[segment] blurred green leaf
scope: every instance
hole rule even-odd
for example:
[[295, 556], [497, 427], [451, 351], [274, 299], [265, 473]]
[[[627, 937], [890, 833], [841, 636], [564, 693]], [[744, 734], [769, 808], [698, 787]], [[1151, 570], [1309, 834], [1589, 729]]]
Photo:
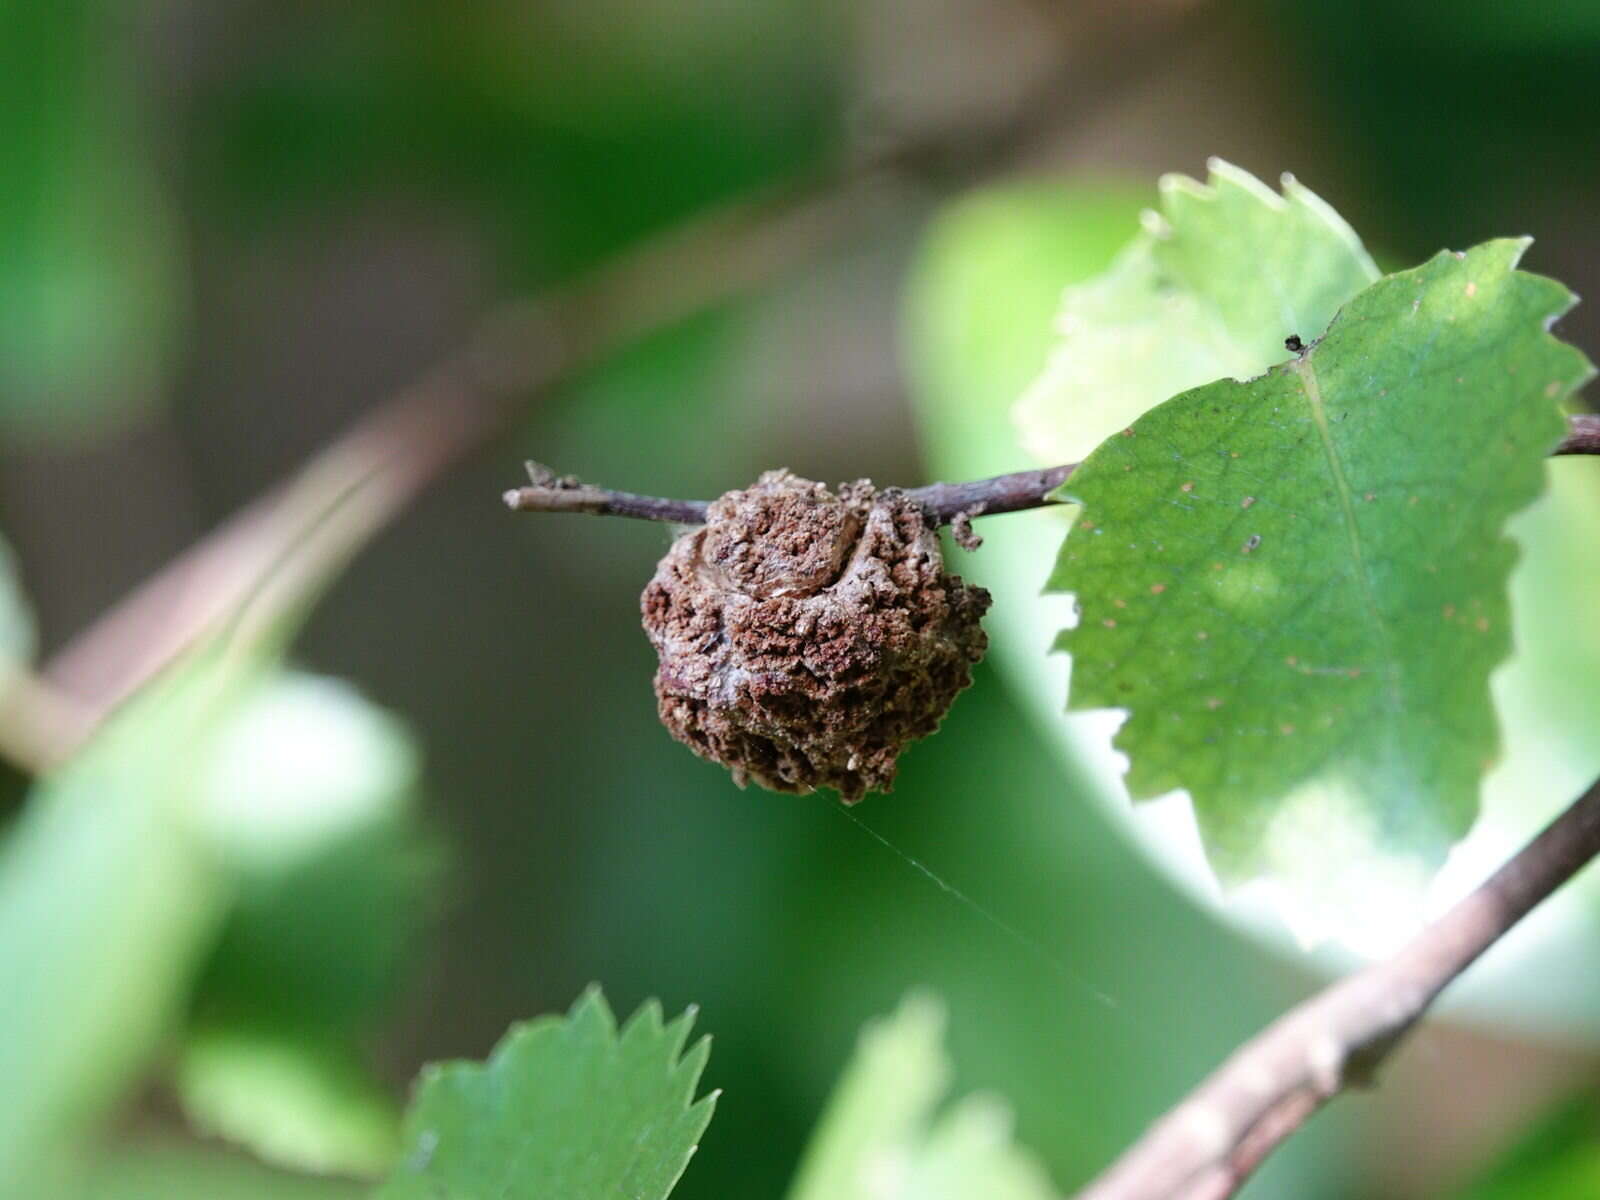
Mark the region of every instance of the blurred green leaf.
[[419, 757], [406, 728], [340, 681], [283, 671], [241, 699], [218, 737], [205, 774], [199, 826], [215, 845], [237, 891], [225, 927], [195, 992], [189, 1044], [179, 1060], [176, 1083], [184, 1105], [199, 1126], [247, 1146], [270, 1161], [316, 1171], [376, 1175], [391, 1162], [398, 1142], [398, 1111], [361, 1067], [357, 1048], [389, 1009], [417, 947], [441, 857], [419, 826], [415, 804]]
[[275, 1171], [242, 1157], [187, 1144], [154, 1142], [117, 1147], [102, 1157], [79, 1189], [71, 1193], [73, 1200], [356, 1200], [369, 1189], [351, 1182], [318, 1179]]
[[219, 735], [206, 772], [200, 823], [237, 882], [237, 899], [196, 998], [197, 1020], [295, 1026], [342, 1035], [356, 1032], [383, 1012], [412, 952], [426, 912], [428, 887], [437, 879], [440, 855], [421, 830], [418, 809], [419, 755], [408, 728], [342, 681], [285, 670], [242, 699]]
[[659, 1005], [649, 1001], [620, 1031], [600, 991], [593, 987], [564, 1018], [546, 1017], [509, 1031], [484, 1064], [458, 1062], [427, 1067], [405, 1121], [404, 1153], [390, 1179], [375, 1194], [382, 1200], [474, 1200], [489, 1196], [536, 1195], [554, 1200], [586, 1200], [602, 1196], [626, 1196], [633, 1200], [660, 1200], [670, 1192], [687, 1165], [711, 1117], [716, 1095], [693, 1098], [710, 1049], [706, 1037], [682, 1053], [693, 1017], [692, 1010], [664, 1025]]
[[870, 1024], [862, 1033], [858, 1047], [802, 1160], [789, 1200], [1045, 1200], [1055, 1194], [1041, 1165], [1012, 1142], [1012, 1118], [1005, 1105], [992, 1097], [967, 1097], [937, 1117], [934, 1111], [948, 1090], [950, 1066], [942, 1047], [944, 1019], [942, 1008], [928, 997], [907, 998], [892, 1017]]
[[145, 1069], [190, 1002], [194, 1032], [179, 1062], [180, 1092], [199, 1123], [282, 1160], [320, 1168], [376, 1173], [391, 1160], [398, 1136], [394, 1108], [356, 1064], [354, 1045], [387, 1000], [416, 926], [431, 861], [411, 818], [416, 756], [399, 724], [333, 681], [273, 673], [261, 659], [223, 653], [215, 643], [196, 652], [120, 711], [77, 759], [40, 786], [0, 857], [0, 973], [39, 984], [0, 992], [0, 1065], [19, 1081], [18, 1102], [0, 1107], [0, 1194], [51, 1194], [69, 1177], [98, 1123]]
[[1511, 1149], [1466, 1188], [1453, 1195], [1459, 1200], [1590, 1200], [1600, 1194], [1600, 1102], [1591, 1096], [1569, 1104], [1539, 1122]]
[[113, 46], [121, 19], [117, 7], [86, 0], [64, 0], [50, 4], [8, 3], [0, 48], [0, 294], [0, 428], [16, 436], [75, 432], [136, 410], [162, 390], [177, 306], [174, 222], [144, 151], [130, 71]]
[[1044, 371], [1057, 338], [1051, 322], [1063, 303], [1063, 289], [1108, 270], [1113, 257], [1135, 232], [1144, 191], [1130, 186], [1049, 180], [985, 189], [951, 204], [934, 221], [907, 287], [905, 356], [920, 408], [935, 415], [927, 430], [941, 456], [977, 446], [996, 472], [1025, 459], [1008, 416], [1016, 400]]
[[1136, 799], [1188, 788], [1214, 865], [1234, 879], [1303, 858], [1382, 846], [1435, 863], [1475, 817], [1480, 779], [1499, 748], [1487, 677], [1511, 649], [1506, 583], [1516, 554], [1503, 523], [1540, 495], [1544, 455], [1564, 430], [1557, 403], [1593, 373], [1583, 356], [1545, 331], [1575, 300], [1555, 282], [1513, 270], [1527, 243], [1504, 239], [1388, 277], [1350, 301], [1324, 337], [1302, 356], [1246, 384], [1223, 380], [1177, 396], [1101, 445], [1062, 489], [1085, 508], [1065, 543], [1051, 587], [1076, 593], [1082, 618], [1060, 641], [1075, 656], [1071, 708], [1130, 710], [1116, 742], [1131, 758], [1127, 787]]
[[192, 810], [201, 788], [195, 767], [231, 698], [255, 670], [248, 662], [207, 654], [187, 661], [119, 712], [74, 761], [41, 782], [0, 852], [0, 977], [15, 983], [0, 989], [0, 1067], [13, 1098], [0, 1106], [0, 1195], [54, 1195], [86, 1137], [137, 1078], [180, 1013], [186, 991], [225, 911], [227, 891], [214, 857], [193, 831]]
[[1060, 341], [1042, 378], [1021, 398], [1016, 411], [1024, 448], [1044, 462], [1076, 461], [1156, 404], [1181, 391], [1224, 376], [1247, 380], [1285, 358], [1284, 339], [1296, 334], [1308, 343], [1324, 331], [1338, 308], [1379, 275], [1354, 232], [1321, 199], [1286, 175], [1281, 197], [1239, 168], [1213, 159], [1206, 185], [1177, 174], [1162, 177], [1160, 213], [1146, 213], [1146, 229], [1100, 277], [1068, 288], [1056, 320]]
[[175, 1084], [190, 1120], [199, 1131], [244, 1145], [263, 1161], [312, 1173], [378, 1177], [393, 1163], [399, 1142], [397, 1105], [364, 1068], [347, 1042], [316, 1043], [305, 1035], [260, 1034], [224, 1027], [192, 1033], [177, 1062]]

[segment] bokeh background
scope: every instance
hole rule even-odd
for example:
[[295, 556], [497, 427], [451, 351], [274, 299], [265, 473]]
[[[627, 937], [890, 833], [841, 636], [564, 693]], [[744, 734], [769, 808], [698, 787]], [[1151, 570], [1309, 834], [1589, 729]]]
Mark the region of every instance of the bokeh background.
[[[74, 641], [140, 582], [463, 347], [488, 337], [482, 372], [507, 399], [457, 444], [449, 416], [409, 429], [414, 478], [311, 612], [291, 659], [389, 712], [423, 845], [406, 850], [405, 921], [390, 930], [388, 892], [294, 889], [296, 929], [389, 941], [356, 981], [332, 969], [329, 1034], [375, 1069], [382, 1095], [398, 1099], [423, 1061], [484, 1054], [511, 1021], [565, 1007], [592, 980], [625, 1012], [652, 994], [673, 1010], [694, 1002], [715, 1044], [707, 1081], [725, 1096], [677, 1196], [779, 1196], [861, 1023], [921, 985], [945, 999], [960, 1088], [998, 1091], [1063, 1191], [1082, 1181], [1243, 1037], [1316, 983], [1313, 973], [1200, 912], [1109, 824], [992, 667], [983, 669], [938, 736], [908, 753], [896, 791], [844, 816], [831, 798], [742, 793], [657, 726], [636, 599], [666, 541], [661, 528], [585, 517], [511, 517], [498, 502], [528, 456], [631, 491], [710, 497], [778, 464], [815, 478], [924, 482], [927, 410], [964, 386], [959, 343], [931, 361], [919, 291], [959, 223], [999, 222], [1043, 196], [1062, 207], [1048, 237], [1066, 270], [1093, 273], [1133, 231], [1158, 175], [1220, 155], [1270, 180], [1289, 169], [1338, 207], [1387, 262], [1497, 235], [1536, 232], [1532, 267], [1600, 294], [1594, 83], [1600, 76], [1600, 4], [970, 0], [525, 0], [10, 2], [0, 45], [0, 522], [36, 618], [42, 677], [89, 704], [116, 674]], [[1374, 1097], [1341, 1101], [1252, 1186], [1261, 1197], [1448, 1197], [1542, 1113], [1600, 1078], [1600, 1059], [1584, 1041], [1442, 1022], [1417, 1037]], [[197, 1138], [184, 1118], [210, 1013], [277, 1026], [295, 990], [231, 933], [185, 970], [182, 1030], [156, 1038], [110, 1109], [117, 1195], [346, 1195], [236, 1168], [224, 1138]], [[1004, 368], [970, 384], [995, 420], [1042, 363], [1059, 277], [996, 270], [976, 357]], [[624, 263], [558, 321], [564, 336], [604, 341], [551, 386], [539, 374], [541, 303]], [[1563, 331], [1592, 354], [1600, 347], [1600, 308], [1582, 307]], [[695, 232], [653, 261], [637, 249], [689, 222]], [[23, 812], [27, 770], [6, 777], [7, 814]], [[116, 1035], [117, 988], [87, 998]], [[157, 636], [139, 625], [119, 645], [135, 659]], [[0, 1107], [22, 1110], [38, 1080], [8, 1089]], [[447, 389], [438, 412], [479, 412]]]

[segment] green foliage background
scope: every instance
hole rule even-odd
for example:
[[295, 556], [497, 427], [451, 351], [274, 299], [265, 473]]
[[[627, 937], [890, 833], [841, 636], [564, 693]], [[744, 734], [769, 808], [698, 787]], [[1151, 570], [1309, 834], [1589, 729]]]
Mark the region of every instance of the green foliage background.
[[[0, 1135], [57, 1154], [33, 1129], [90, 1111], [112, 1122], [108, 1162], [63, 1145], [90, 1196], [345, 1196], [354, 1190], [296, 1179], [192, 1139], [174, 1113], [180, 1099], [222, 1133], [241, 1111], [328, 1111], [335, 1136], [254, 1149], [354, 1167], [382, 1149], [408, 1082], [424, 1060], [484, 1056], [512, 1020], [563, 1010], [594, 979], [623, 1013], [653, 994], [717, 1039], [705, 1082], [725, 1095], [676, 1197], [781, 1195], [861, 1025], [919, 983], [944, 998], [958, 1092], [998, 1091], [1059, 1188], [1082, 1181], [1175, 1094], [1312, 980], [1197, 909], [1126, 843], [1042, 736], [1019, 690], [1050, 665], [1004, 646], [936, 738], [908, 754], [897, 791], [858, 810], [862, 821], [981, 905], [957, 902], [821, 799], [740, 793], [656, 726], [636, 602], [664, 534], [624, 522], [506, 519], [494, 501], [526, 454], [631, 490], [709, 496], [779, 462], [814, 477], [916, 481], [958, 457], [971, 472], [1023, 466], [1007, 411], [1044, 364], [1061, 286], [1101, 270], [1133, 231], [1157, 170], [1198, 170], [1213, 151], [1269, 177], [1293, 167], [1396, 262], [1526, 229], [1541, 235], [1533, 267], [1600, 294], [1592, 215], [1600, 168], [1586, 90], [1600, 64], [1600, 11], [1575, 1], [1530, 13], [1472, 0], [1441, 21], [1428, 6], [1263, 2], [1206, 6], [1204, 35], [1137, 67], [1133, 84], [1068, 118], [1057, 148], [931, 227], [917, 202], [751, 298], [645, 340], [529, 413], [514, 435], [455, 474], [355, 563], [308, 620], [293, 661], [358, 689], [334, 707], [374, 733], [360, 778], [285, 784], [366, 817], [336, 830], [280, 827], [276, 862], [240, 862], [203, 814], [241, 788], [187, 771], [222, 717], [163, 703], [109, 772], [87, 759], [22, 802], [26, 780], [4, 779], [10, 826], [0, 898], [0, 957], [39, 967], [0, 986]], [[629, 4], [374, 2], [328, 6], [31, 4], [4, 4], [0, 174], [0, 529], [15, 549], [46, 654], [161, 562], [456, 343], [481, 310], [565, 278], [709, 203], [813, 168], [904, 84], [963, 108], [937, 50], [1008, 73], [1007, 48], [990, 7], [673, 0]], [[1567, 1049], [1555, 1074], [1536, 1046], [1515, 1042], [1521, 1102], [1483, 1105], [1470, 1142], [1410, 1178], [1394, 1174], [1396, 1108], [1332, 1112], [1263, 1175], [1257, 1196], [1440, 1195], [1553, 1091], [1596, 1070], [1588, 1046]], [[278, 998], [251, 972], [276, 955], [327, 966]], [[1022, 536], [997, 527], [971, 569], [982, 579], [1022, 553]], [[1092, 31], [1103, 9], [1065, 4], [1048, 19]], [[1600, 312], [1589, 305], [1563, 331], [1593, 348]], [[930, 298], [951, 278], [982, 304], [943, 309]], [[957, 253], [970, 236], [993, 247], [976, 262]], [[276, 680], [275, 646], [249, 668]]]

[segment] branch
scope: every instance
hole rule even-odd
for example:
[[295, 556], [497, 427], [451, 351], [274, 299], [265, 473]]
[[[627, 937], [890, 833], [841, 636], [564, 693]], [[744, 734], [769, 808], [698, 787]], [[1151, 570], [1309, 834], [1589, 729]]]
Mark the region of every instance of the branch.
[[[511, 510], [522, 512], [567, 512], [623, 516], [641, 519], [687, 524], [704, 523], [709, 502], [700, 500], [676, 500], [616, 491], [584, 483], [571, 476], [559, 476], [539, 463], [528, 463], [531, 485], [505, 491], [502, 499]], [[941, 525], [961, 519], [1039, 507], [1050, 502], [1048, 495], [1066, 479], [1075, 464], [1020, 472], [959, 484], [935, 483], [907, 491]]]
[[1535, 907], [1600, 853], [1600, 785], [1600, 780], [1485, 882], [1389, 959], [1350, 975], [1284, 1015], [1236, 1052], [1186, 1099], [1160, 1119], [1110, 1169], [1077, 1196], [1077, 1200], [1223, 1200], [1235, 1193], [1263, 1159], [1317, 1110], [1348, 1086], [1365, 1083], [1445, 987]]
[[910, 490], [909, 494], [942, 523], [952, 522], [960, 516], [975, 517], [1007, 513], [1040, 507], [1051, 502], [1051, 494], [1067, 479], [1078, 464], [1073, 463], [1039, 470], [1018, 472], [960, 484], [936, 483]]
[[1600, 415], [1583, 413], [1569, 415], [1569, 433], [1551, 454], [1556, 456], [1571, 455], [1600, 455]]
[[509, 490], [503, 493], [504, 503], [514, 511], [565, 512], [623, 516], [654, 521], [684, 524], [702, 524], [706, 519], [708, 502], [695, 500], [675, 500], [612, 490], [583, 483], [573, 476], [559, 476], [547, 466], [531, 461], [525, 465], [531, 481], [529, 486]]
[[[512, 511], [588, 513], [685, 524], [703, 523], [709, 501], [661, 498], [611, 490], [582, 482], [572, 476], [559, 476], [547, 466], [529, 462], [530, 485], [504, 491], [503, 500]], [[1052, 495], [1079, 464], [1072, 463], [1044, 469], [1017, 472], [959, 484], [935, 483], [908, 490], [908, 495], [920, 503], [938, 523], [960, 526], [972, 518], [1032, 509], [1053, 503]], [[1551, 451], [1551, 456], [1600, 455], [1600, 415], [1579, 414], [1568, 417], [1569, 434]]]

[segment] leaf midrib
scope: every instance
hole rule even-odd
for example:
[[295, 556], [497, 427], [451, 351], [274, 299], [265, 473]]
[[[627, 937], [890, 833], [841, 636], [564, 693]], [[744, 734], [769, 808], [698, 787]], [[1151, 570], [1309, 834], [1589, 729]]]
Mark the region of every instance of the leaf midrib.
[[1378, 605], [1367, 564], [1367, 558], [1356, 515], [1354, 496], [1333, 438], [1311, 352], [1290, 361], [1289, 366], [1299, 380], [1317, 430], [1339, 501], [1362, 601], [1383, 657], [1383, 670], [1386, 678], [1385, 697], [1391, 716], [1398, 717], [1403, 713], [1397, 669], [1398, 664], [1389, 630]]

